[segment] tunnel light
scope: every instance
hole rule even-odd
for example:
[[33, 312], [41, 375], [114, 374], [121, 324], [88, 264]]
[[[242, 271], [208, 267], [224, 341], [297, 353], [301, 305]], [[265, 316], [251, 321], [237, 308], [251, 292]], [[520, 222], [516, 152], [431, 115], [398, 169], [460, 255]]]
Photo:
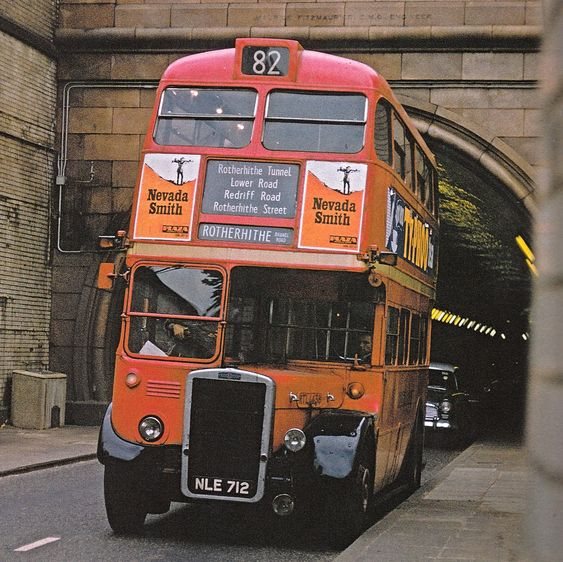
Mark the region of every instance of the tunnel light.
[[528, 261], [529, 260], [532, 264], [535, 260], [535, 256], [533, 252], [529, 246], [521, 235], [517, 235], [515, 238], [516, 243]]
[[501, 339], [506, 340], [506, 335], [503, 333], [500, 334]]

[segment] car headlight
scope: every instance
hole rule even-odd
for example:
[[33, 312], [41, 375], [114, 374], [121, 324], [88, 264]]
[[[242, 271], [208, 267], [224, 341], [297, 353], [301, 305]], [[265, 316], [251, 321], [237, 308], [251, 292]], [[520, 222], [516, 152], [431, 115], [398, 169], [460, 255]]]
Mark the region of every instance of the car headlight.
[[164, 428], [163, 424], [161, 420], [155, 416], [145, 416], [141, 421], [138, 428], [141, 436], [145, 441], [149, 442], [153, 442], [157, 440], [162, 436]]
[[284, 444], [287, 449], [292, 452], [296, 452], [300, 450], [305, 446], [306, 442], [306, 437], [304, 433], [301, 429], [296, 428], [292, 428], [287, 431], [284, 437]]
[[441, 413], [446, 414], [448, 414], [451, 410], [453, 406], [452, 402], [448, 400], [443, 400], [440, 404], [439, 408]]

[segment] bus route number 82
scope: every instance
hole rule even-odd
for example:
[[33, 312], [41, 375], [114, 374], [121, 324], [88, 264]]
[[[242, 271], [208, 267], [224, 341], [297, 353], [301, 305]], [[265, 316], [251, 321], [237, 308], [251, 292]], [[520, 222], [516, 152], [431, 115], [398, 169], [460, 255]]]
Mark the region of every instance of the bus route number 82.
[[285, 47], [244, 46], [242, 57], [242, 73], [248, 75], [271, 76], [286, 76], [288, 71], [289, 63], [289, 50]]

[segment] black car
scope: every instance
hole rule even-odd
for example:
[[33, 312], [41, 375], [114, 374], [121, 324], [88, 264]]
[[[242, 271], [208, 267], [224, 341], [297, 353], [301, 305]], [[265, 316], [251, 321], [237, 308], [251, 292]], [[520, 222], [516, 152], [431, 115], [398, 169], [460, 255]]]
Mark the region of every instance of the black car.
[[441, 432], [448, 435], [455, 443], [464, 443], [472, 440], [476, 437], [478, 424], [478, 400], [474, 398], [465, 390], [461, 387], [458, 367], [445, 363], [430, 363], [428, 390], [426, 405], [425, 425], [426, 429], [437, 433]]

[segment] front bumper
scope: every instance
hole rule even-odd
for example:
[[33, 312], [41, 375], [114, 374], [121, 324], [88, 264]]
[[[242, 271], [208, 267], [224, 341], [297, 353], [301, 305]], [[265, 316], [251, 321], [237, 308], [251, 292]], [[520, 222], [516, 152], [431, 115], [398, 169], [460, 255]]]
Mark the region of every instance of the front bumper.
[[[105, 465], [112, 464], [117, 465], [130, 477], [136, 479], [143, 488], [155, 495], [174, 501], [184, 502], [205, 500], [205, 498], [191, 498], [182, 493], [182, 447], [177, 445], [146, 446], [124, 440], [115, 432], [111, 423], [111, 405], [107, 411], [100, 431], [97, 454], [99, 462]], [[288, 494], [292, 497], [308, 501], [315, 493], [314, 483], [315, 475], [310, 469], [313, 463], [306, 451], [293, 454], [282, 450], [268, 458], [263, 501], [271, 502], [274, 497], [280, 494]]]
[[425, 428], [439, 430], [449, 430], [454, 431], [458, 428], [449, 420], [435, 419], [433, 420], [425, 420], [424, 424]]

